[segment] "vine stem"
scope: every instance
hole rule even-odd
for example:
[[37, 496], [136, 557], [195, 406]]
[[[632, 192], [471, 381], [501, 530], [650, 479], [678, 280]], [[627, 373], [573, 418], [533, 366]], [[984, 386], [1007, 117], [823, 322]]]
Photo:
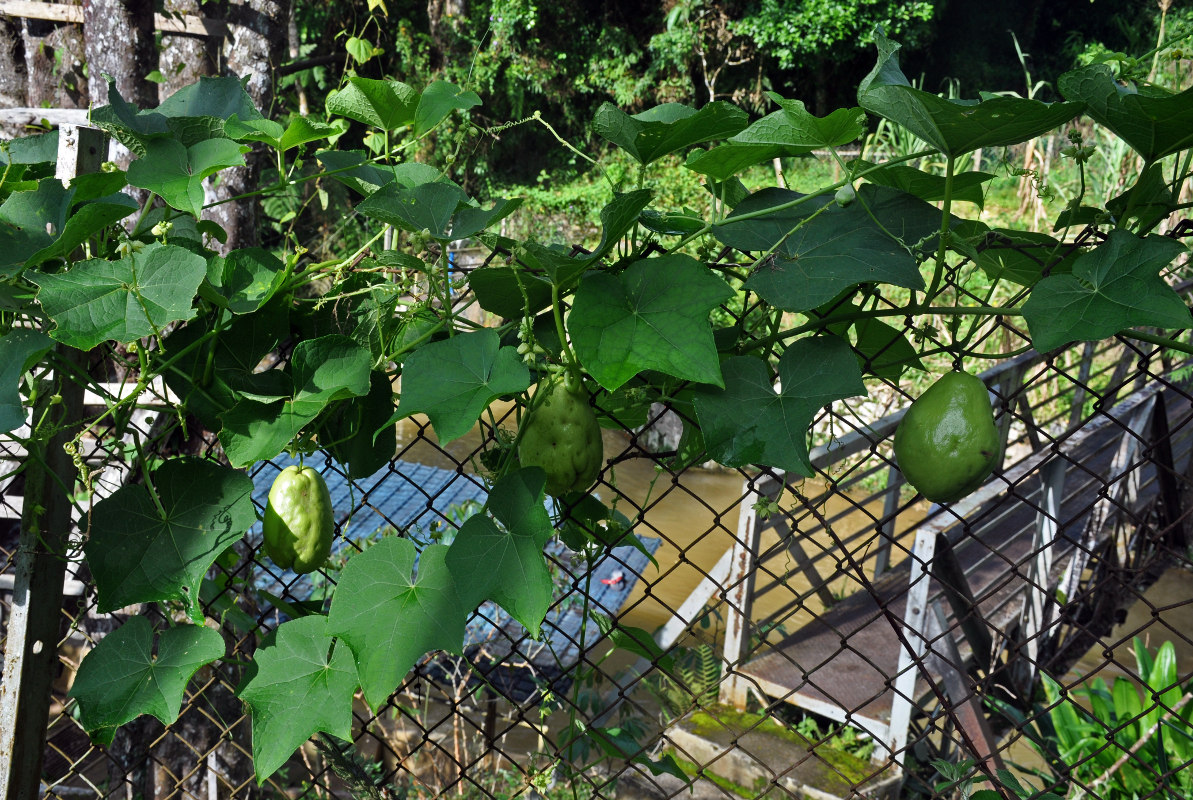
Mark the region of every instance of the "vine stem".
[[1191, 355], [1193, 355], [1193, 344], [1185, 343], [1170, 338], [1135, 330], [1120, 331], [1118, 335], [1128, 338], [1149, 343]]
[[[752, 345], [749, 350], [765, 348], [805, 333], [821, 330], [837, 323], [873, 317], [910, 316], [907, 309], [872, 309], [871, 310], [847, 312], [824, 317], [805, 324], [760, 340]], [[993, 306], [946, 306], [915, 309], [912, 313], [917, 314], [949, 316], [968, 315], [993, 316], [1022, 316], [1022, 311], [1018, 309]]]
[[944, 198], [942, 205], [942, 220], [939, 234], [940, 240], [932, 279], [920, 308], [920, 313], [929, 304], [939, 291], [944, 275], [950, 230], [951, 206], [954, 181], [955, 157], [949, 156], [946, 161], [946, 168]]

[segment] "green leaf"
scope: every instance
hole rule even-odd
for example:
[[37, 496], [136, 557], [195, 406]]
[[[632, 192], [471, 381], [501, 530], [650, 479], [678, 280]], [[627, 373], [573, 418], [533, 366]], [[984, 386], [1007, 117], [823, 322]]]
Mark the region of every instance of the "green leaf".
[[433, 238], [443, 241], [451, 240], [451, 221], [456, 212], [468, 199], [460, 188], [451, 183], [435, 182], [409, 187], [389, 183], [356, 207], [360, 213], [377, 220], [411, 232], [428, 231]]
[[734, 144], [779, 145], [813, 149], [827, 149], [846, 145], [858, 139], [864, 132], [865, 114], [861, 108], [838, 109], [821, 119], [808, 112], [802, 101], [785, 99], [773, 92], [766, 92], [767, 96], [780, 106], [780, 110], [763, 117], [730, 139]]
[[768, 144], [740, 144], [732, 140], [707, 150], [693, 150], [683, 165], [688, 169], [707, 176], [714, 181], [726, 181], [751, 166], [778, 158], [800, 156], [811, 152], [816, 148], [809, 146], [791, 146]]
[[366, 395], [370, 390], [371, 353], [347, 336], [332, 334], [317, 339], [301, 341], [296, 347], [291, 359], [290, 372], [292, 387], [283, 398], [272, 402], [244, 399], [221, 417], [223, 424], [219, 437], [231, 464], [240, 467], [276, 456], [331, 402], [349, 397]]
[[391, 130], [414, 123], [416, 110], [419, 104], [419, 94], [410, 86], [402, 82], [377, 80], [351, 76], [344, 88], [329, 95], [326, 105], [327, 113], [346, 117], [382, 130]]
[[487, 599], [494, 600], [537, 639], [541, 633], [540, 627], [552, 600], [553, 584], [542, 549], [555, 532], [544, 504], [545, 473], [538, 467], [519, 470], [496, 481], [484, 509], [501, 523], [500, 527], [486, 514], [472, 515], [461, 527], [446, 556], [446, 564], [460, 586], [469, 588], [469, 596], [460, 598], [470, 608]]
[[[886, 165], [866, 173], [863, 179], [873, 184], [901, 190], [928, 202], [935, 202], [945, 199], [947, 181], [945, 176], [933, 174], [905, 165]], [[980, 209], [984, 206], [985, 194], [983, 185], [996, 176], [990, 173], [970, 171], [954, 174], [952, 186], [952, 197], [954, 201], [965, 201], [973, 203]], [[857, 171], [871, 170], [875, 165], [861, 160], [851, 162], [850, 167]]]
[[694, 405], [710, 456], [725, 466], [739, 467], [754, 464], [776, 467], [810, 477], [814, 473], [809, 460], [808, 439], [809, 426], [818, 411], [833, 401], [866, 393], [857, 359], [845, 341], [834, 336], [800, 339], [783, 353], [778, 364], [778, 380], [781, 388], [777, 393], [766, 362], [752, 357], [734, 357], [724, 363], [725, 390], [703, 389], [695, 394]]
[[620, 275], [593, 271], [582, 279], [567, 323], [577, 355], [596, 380], [609, 391], [616, 389], [642, 370], [653, 369], [684, 379], [722, 385], [718, 359], [708, 312], [734, 295], [732, 290], [719, 276], [692, 258], [681, 253], [636, 261]]
[[645, 228], [660, 235], [679, 236], [695, 233], [701, 230], [704, 224], [702, 219], [694, 212], [678, 214], [668, 214], [659, 212], [652, 209], [644, 209], [640, 214], [638, 222]]
[[345, 44], [345, 48], [349, 55], [355, 60], [358, 65], [363, 64], [370, 60], [375, 54], [374, 46], [370, 41], [353, 36], [348, 38]]
[[[379, 189], [395, 180], [395, 170], [380, 167], [370, 163], [366, 152], [357, 150], [321, 151], [316, 154], [316, 158], [328, 172], [329, 176], [365, 196], [372, 195]], [[435, 170], [435, 178], [440, 175]]]
[[35, 253], [24, 261], [26, 269], [36, 267], [49, 260], [57, 258], [66, 259], [82, 244], [97, 233], [138, 210], [137, 202], [128, 195], [117, 192], [107, 196], [95, 199], [78, 206], [74, 206], [61, 231], [61, 235], [50, 245]]
[[1122, 86], [1107, 64], [1093, 64], [1062, 74], [1058, 80], [1058, 90], [1067, 99], [1084, 103], [1086, 114], [1119, 136], [1149, 163], [1193, 146], [1193, 88], [1174, 95], [1157, 86], [1148, 86], [1144, 95], [1133, 82]]
[[145, 143], [145, 155], [130, 164], [127, 175], [129, 184], [155, 192], [173, 207], [197, 217], [201, 214], [204, 203], [204, 192], [202, 180], [223, 169], [245, 165], [244, 154], [248, 148], [229, 139], [201, 140], [188, 148], [175, 139], [154, 139]]
[[651, 634], [643, 629], [619, 623], [605, 632], [612, 647], [640, 656], [649, 661], [656, 667], [668, 672], [674, 670], [674, 658], [660, 647]]
[[208, 263], [206, 276], [208, 284], [213, 288], [215, 297], [209, 298], [226, 307], [235, 314], [245, 314], [255, 312], [270, 299], [278, 289], [286, 276], [285, 265], [275, 255], [259, 247], [232, 250], [227, 256], [216, 256]]
[[1146, 231], [1151, 229], [1159, 222], [1178, 209], [1177, 200], [1166, 182], [1163, 163], [1154, 163], [1147, 167], [1127, 190], [1106, 202], [1106, 208], [1121, 224], [1131, 220], [1138, 220], [1138, 229]]
[[894, 381], [909, 367], [923, 370], [924, 368], [913, 345], [907, 339], [904, 331], [871, 317], [860, 320], [853, 325], [856, 337], [855, 347], [858, 352], [859, 363], [867, 374]]
[[[739, 204], [724, 222], [714, 227], [714, 234], [720, 242], [747, 251], [766, 251], [779, 244], [772, 257], [757, 266], [745, 285], [776, 306], [791, 311], [805, 311], [829, 301], [845, 289], [861, 283], [887, 283], [911, 289], [921, 289], [925, 286], [916, 260], [907, 248], [920, 242], [939, 225], [939, 212], [912, 196], [883, 187], [862, 187], [858, 201], [842, 209], [827, 196], [817, 197], [789, 209], [738, 222], [734, 218], [799, 199], [798, 193], [777, 189], [762, 190]], [[904, 237], [902, 242], [891, 235]]]
[[[642, 210], [651, 199], [652, 192], [646, 188], [625, 193], [616, 193], [614, 198], [600, 212], [602, 231], [601, 238], [596, 248], [583, 259], [589, 262], [594, 262], [603, 257], [612, 250], [618, 243], [636, 224]], [[553, 281], [559, 283], [558, 276], [553, 275]]]
[[53, 346], [52, 340], [40, 331], [22, 328], [15, 328], [0, 337], [0, 433], [7, 433], [21, 426], [26, 420], [26, 411], [22, 403], [19, 388], [23, 374], [42, 358]]
[[94, 259], [75, 264], [71, 269], [61, 273], [29, 275], [29, 279], [40, 287], [38, 299], [45, 312], [57, 325], [50, 335], [59, 341], [82, 350], [89, 350], [106, 340], [126, 342], [157, 334], [169, 323], [191, 318], [194, 313], [192, 304], [199, 286], [207, 271], [207, 263], [203, 258], [179, 246], [153, 243], [116, 262]]
[[441, 444], [445, 444], [467, 433], [485, 408], [499, 396], [523, 391], [530, 386], [530, 372], [513, 347], [502, 347], [496, 330], [487, 329], [471, 333], [461, 334], [419, 348], [407, 358], [403, 367], [401, 400], [391, 422], [419, 413], [425, 413], [429, 418]]
[[728, 138], [746, 127], [749, 119], [744, 111], [726, 102], [718, 101], [706, 105], [698, 111], [690, 107], [675, 103], [664, 104], [632, 116], [610, 103], [605, 103], [597, 110], [593, 125], [595, 131], [627, 152], [641, 164], [648, 164], [666, 155], [702, 142]]
[[448, 81], [438, 80], [427, 86], [421, 94], [415, 114], [413, 135], [418, 137], [434, 128], [454, 110], [465, 110], [481, 105], [481, 98], [474, 91], [464, 90]]
[[899, 68], [897, 53], [901, 46], [886, 38], [882, 31], [875, 29], [874, 36], [878, 51], [878, 63], [861, 84], [858, 91], [859, 105], [866, 110], [901, 125], [947, 156], [955, 157], [982, 147], [1006, 146], [1023, 142], [1048, 132], [1076, 117], [1084, 108], [1080, 102], [1050, 104], [1034, 100], [1014, 97], [987, 95], [981, 100], [949, 100], [913, 87]]
[[524, 202], [524, 198], [496, 198], [493, 207], [489, 209], [477, 206], [465, 205], [458, 210], [454, 218], [450, 235], [451, 239], [466, 239], [472, 237], [512, 214]]
[[1045, 271], [1052, 275], [1070, 273], [1078, 252], [1066, 246], [1060, 246], [1055, 238], [1043, 233], [1010, 229], [994, 229], [986, 235], [986, 246], [978, 251], [976, 262], [991, 280], [1005, 279], [1022, 286], [1032, 287], [1044, 276]]
[[1022, 310], [1036, 350], [1045, 352], [1073, 341], [1097, 341], [1134, 326], [1147, 325], [1165, 328], [1190, 328], [1193, 324], [1189, 310], [1180, 297], [1158, 274], [1173, 260], [1186, 253], [1186, 248], [1176, 240], [1155, 234], [1142, 238], [1117, 228], [1100, 245], [1074, 260], [1072, 274], [1050, 276], [1037, 283]]
[[122, 98], [116, 89], [114, 81], [110, 81], [108, 91], [109, 105], [93, 110], [92, 123], [110, 133], [137, 155], [144, 155], [148, 144], [153, 139], [171, 136], [187, 148], [202, 141], [224, 136], [224, 123], [233, 116], [245, 121], [262, 118], [238, 77], [229, 76], [219, 78], [201, 77], [198, 82], [185, 86], [153, 110], [140, 111]]
[[65, 225], [69, 206], [69, 193], [59, 180], [53, 177], [39, 181], [35, 189], [12, 192], [0, 206], [0, 275], [11, 275], [33, 255], [51, 246]]
[[[166, 339], [166, 352], [180, 352], [177, 369], [166, 370], [164, 377], [168, 386], [180, 397], [188, 412], [193, 413], [210, 430], [219, 430], [221, 426], [219, 415], [228, 411], [240, 400], [242, 391], [254, 392], [260, 380], [268, 380], [273, 371], [262, 373], [256, 371], [262, 359], [290, 335], [287, 306], [280, 302], [272, 302], [252, 314], [234, 317], [206, 346], [183, 351], [207, 331], [197, 320], [171, 333]], [[207, 358], [211, 348], [215, 348], [211, 360], [213, 368], [210, 376], [205, 375]]]
[[475, 295], [480, 306], [485, 310], [508, 319], [517, 319], [534, 314], [551, 305], [552, 291], [549, 282], [518, 267], [495, 263], [472, 271], [468, 275], [468, 282]]
[[225, 133], [231, 138], [241, 141], [255, 141], [262, 142], [277, 150], [284, 152], [310, 142], [325, 139], [340, 131], [336, 126], [295, 115], [284, 129], [281, 124], [264, 118], [242, 121], [234, 116], [225, 123]]
[[94, 505], [89, 539], [83, 547], [96, 582], [99, 611], [107, 612], [138, 602], [181, 600], [188, 605], [193, 619], [203, 619], [198, 592], [202, 578], [221, 553], [238, 540], [257, 518], [251, 498], [253, 483], [244, 473], [201, 459], [177, 458], [167, 461], [149, 476], [161, 510], [146, 485], [129, 484]]
[[397, 449], [395, 426], [388, 423], [394, 409], [393, 387], [387, 374], [372, 371], [370, 378], [370, 389], [367, 395], [346, 401], [325, 424], [326, 440], [322, 435], [320, 439], [340, 463], [346, 466], [348, 479], [356, 479], [369, 476], [385, 467], [394, 456]]
[[[388, 698], [418, 659], [428, 651], [443, 650], [461, 653], [466, 617], [474, 608], [462, 601], [455, 581], [445, 562], [449, 547], [442, 545], [429, 545], [418, 555], [411, 540], [387, 536], [366, 550], [350, 558], [342, 572], [331, 605], [327, 625], [328, 634], [342, 638], [353, 650], [365, 699], [375, 710]], [[413, 577], [416, 555], [418, 562], [417, 578]]]
[[353, 700], [358, 681], [350, 650], [341, 642], [336, 642], [327, 634], [325, 617], [315, 615], [287, 621], [278, 627], [273, 643], [258, 650], [255, 655], [256, 672], [239, 694], [251, 710], [254, 765], [259, 785], [278, 770], [301, 745], [315, 733], [322, 731], [346, 740], [351, 740], [353, 719]]
[[167, 726], [177, 719], [187, 684], [198, 669], [224, 655], [226, 645], [217, 631], [197, 625], [180, 625], [161, 631], [155, 646], [152, 624], [143, 616], [135, 615], [103, 639], [81, 662], [69, 695], [78, 701], [80, 722], [96, 743], [111, 745], [116, 728], [144, 714], [151, 714]]

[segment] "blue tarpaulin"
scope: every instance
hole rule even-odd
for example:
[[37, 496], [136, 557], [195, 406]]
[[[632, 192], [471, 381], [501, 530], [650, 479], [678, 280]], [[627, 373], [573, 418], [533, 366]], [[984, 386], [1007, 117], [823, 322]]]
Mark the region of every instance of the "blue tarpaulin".
[[[548, 685], [557, 690], [563, 669], [579, 660], [580, 629], [584, 618], [584, 592], [587, 587], [588, 613], [616, 617], [638, 580], [652, 566], [644, 552], [630, 545], [611, 548], [589, 569], [587, 562], [553, 540], [546, 549], [556, 578], [556, 601], [546, 618], [540, 641], [531, 640], [524, 629], [493, 603], [484, 603], [468, 623], [466, 646], [492, 666], [486, 673], [488, 682], [512, 699], [526, 700]], [[399, 460], [368, 478], [349, 481], [338, 466], [322, 457], [306, 458], [305, 464], [320, 470], [329, 488], [337, 526], [343, 535], [335, 540], [335, 553], [347, 545], [347, 541], [371, 537], [387, 529], [425, 545], [435, 530], [451, 530], [484, 503], [488, 495], [482, 480], [475, 475]], [[308, 600], [318, 587], [311, 577], [273, 569], [263, 571], [255, 583], [262, 589], [289, 602]], [[254, 476], [254, 500], [263, 510], [271, 484], [282, 469], [298, 460], [284, 454], [260, 465]], [[584, 635], [585, 647], [591, 647], [600, 637], [599, 628], [589, 616]], [[653, 555], [660, 543], [656, 537], [638, 537], [645, 550]], [[259, 544], [262, 530], [259, 522], [250, 532], [250, 542]]]

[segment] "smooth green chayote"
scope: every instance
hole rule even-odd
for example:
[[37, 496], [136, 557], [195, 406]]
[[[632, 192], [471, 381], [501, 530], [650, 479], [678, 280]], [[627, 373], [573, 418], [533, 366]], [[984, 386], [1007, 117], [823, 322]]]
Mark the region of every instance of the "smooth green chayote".
[[334, 528], [333, 510], [328, 487], [319, 472], [312, 468], [292, 465], [285, 468], [275, 480], [270, 490], [264, 520], [264, 547], [267, 554], [277, 566], [301, 574], [310, 573], [325, 563], [330, 554]]
[[996, 466], [1001, 452], [999, 432], [994, 420], [987, 387], [979, 378], [960, 371], [952, 371], [943, 376], [912, 403], [899, 425], [894, 440], [894, 450], [898, 465], [909, 483], [929, 500], [940, 503], [957, 501], [980, 487]]
[[532, 413], [521, 436], [518, 452], [520, 463], [524, 466], [539, 466], [546, 472], [546, 492], [554, 496], [587, 489], [597, 479], [603, 460], [603, 448], [600, 428], [593, 409], [579, 390], [569, 389], [566, 381], [561, 380], [543, 390], [551, 392]]

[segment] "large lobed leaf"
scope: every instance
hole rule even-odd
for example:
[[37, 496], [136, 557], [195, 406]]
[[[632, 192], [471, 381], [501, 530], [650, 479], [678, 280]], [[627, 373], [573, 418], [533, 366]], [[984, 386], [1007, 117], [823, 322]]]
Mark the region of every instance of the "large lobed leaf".
[[345, 740], [351, 740], [353, 699], [358, 682], [351, 652], [343, 642], [333, 640], [327, 633], [325, 617], [315, 615], [288, 621], [278, 627], [273, 642], [257, 651], [255, 657], [256, 670], [239, 694], [251, 710], [254, 766], [259, 784], [283, 766], [293, 752], [316, 732], [326, 732]]
[[129, 484], [94, 505], [89, 538], [84, 549], [96, 583], [99, 611], [109, 612], [134, 603], [173, 600], [185, 602], [193, 619], [203, 619], [198, 589], [205, 574], [220, 554], [237, 541], [257, 518], [251, 498], [252, 482], [244, 473], [202, 459], [176, 458], [167, 461], [149, 476], [161, 508], [155, 503], [147, 485]]
[[1036, 350], [1044, 352], [1074, 341], [1102, 339], [1133, 326], [1147, 325], [1165, 328], [1193, 328], [1193, 318], [1181, 298], [1160, 276], [1161, 270], [1188, 250], [1177, 240], [1154, 234], [1141, 238], [1127, 231], [1116, 229], [1100, 245], [1073, 261], [1071, 274], [1052, 275], [1038, 281], [1022, 310]]
[[78, 263], [63, 273], [29, 275], [29, 279], [40, 287], [38, 299], [45, 312], [57, 325], [50, 335], [57, 340], [82, 350], [89, 350], [106, 340], [131, 341], [159, 333], [168, 323], [189, 319], [194, 313], [192, 305], [199, 286], [207, 272], [207, 261], [183, 247], [153, 243], [117, 261], [94, 259]]
[[462, 525], [447, 554], [447, 566], [460, 585], [469, 587], [470, 596], [461, 598], [470, 607], [485, 599], [493, 599], [536, 638], [540, 635], [540, 627], [552, 600], [553, 584], [542, 549], [555, 532], [544, 504], [545, 473], [537, 467], [517, 471], [497, 481], [492, 488], [485, 509], [493, 518], [485, 514], [474, 514]]
[[[466, 616], [476, 607], [471, 597], [461, 597], [458, 585], [445, 561], [449, 547], [431, 544], [419, 554], [411, 541], [390, 536], [349, 559], [341, 575], [327, 618], [327, 632], [347, 643], [353, 652], [364, 697], [373, 708], [379, 708], [421, 656], [432, 650], [462, 651]], [[416, 556], [419, 568], [414, 576]]]
[[217, 631], [201, 626], [181, 625], [163, 630], [155, 639], [152, 625], [144, 616], [131, 616], [121, 627], [103, 638], [81, 663], [69, 694], [79, 703], [80, 722], [96, 743], [111, 745], [116, 728], [144, 714], [151, 714], [167, 726], [173, 723], [178, 716], [186, 686], [199, 668], [223, 656], [225, 649], [223, 639]]
[[391, 422], [419, 413], [426, 413], [441, 443], [447, 443], [467, 433], [485, 408], [499, 396], [523, 391], [530, 386], [530, 372], [513, 347], [501, 346], [496, 330], [488, 329], [456, 336], [420, 347], [407, 358], [403, 366], [401, 400]]
[[727, 360], [723, 366], [725, 389], [706, 388], [696, 394], [694, 402], [709, 455], [724, 466], [768, 465], [808, 476], [813, 474], [808, 447], [809, 426], [818, 410], [835, 400], [866, 393], [857, 359], [845, 341], [834, 335], [799, 340], [783, 353], [778, 364], [778, 391], [764, 361], [751, 357], [737, 357]]
[[732, 296], [733, 289], [701, 263], [681, 253], [637, 261], [618, 276], [605, 272], [591, 272], [581, 281], [568, 322], [577, 355], [596, 380], [607, 390], [615, 390], [642, 370], [655, 369], [683, 379], [721, 385], [721, 375], [708, 312]]
[[282, 379], [268, 396], [263, 392], [251, 397], [245, 396], [231, 409], [220, 416], [223, 424], [219, 437], [231, 464], [240, 467], [278, 455], [329, 403], [337, 400], [368, 395], [370, 388], [371, 353], [347, 336], [332, 334], [319, 338], [300, 342], [295, 348], [288, 373], [265, 373]]
[[899, 68], [897, 53], [901, 46], [885, 37], [881, 30], [876, 30], [874, 36], [878, 51], [878, 63], [859, 86], [858, 101], [862, 108], [903, 126], [945, 155], [955, 157], [982, 147], [1008, 146], [1029, 140], [1056, 128], [1079, 115], [1085, 106], [1079, 102], [1048, 103], [1017, 97], [986, 95], [980, 100], [950, 100], [913, 87]]

